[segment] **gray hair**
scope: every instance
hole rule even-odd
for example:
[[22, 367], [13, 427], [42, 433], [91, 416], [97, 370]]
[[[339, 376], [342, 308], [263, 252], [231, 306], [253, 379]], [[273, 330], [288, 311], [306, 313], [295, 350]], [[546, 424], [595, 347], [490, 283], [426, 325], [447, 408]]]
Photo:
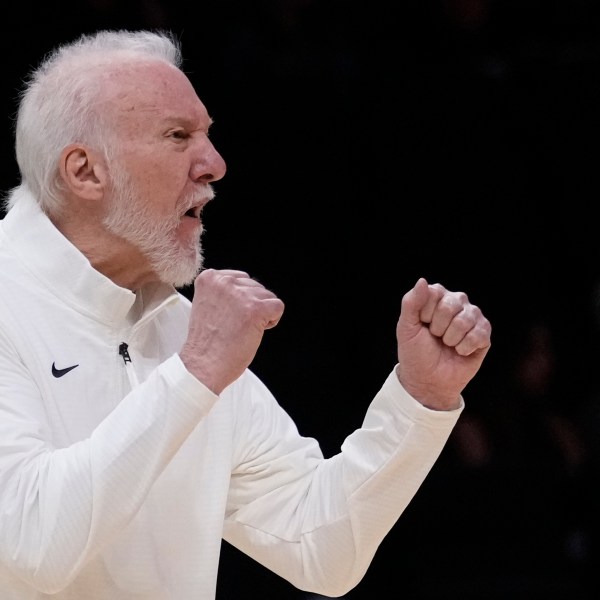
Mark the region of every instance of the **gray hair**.
[[[145, 31], [106, 30], [84, 35], [73, 41], [59, 46], [48, 54], [25, 81], [24, 87], [20, 94], [15, 133], [16, 158], [21, 177], [19, 188], [28, 188], [47, 214], [61, 212], [62, 180], [59, 175], [59, 160], [62, 150], [72, 142], [93, 145], [109, 159], [115, 132], [99, 108], [103, 98], [103, 75], [124, 62], [156, 60], [167, 62], [181, 69], [182, 59], [180, 42], [170, 33]], [[7, 210], [13, 205], [19, 195], [14, 190], [5, 201]]]

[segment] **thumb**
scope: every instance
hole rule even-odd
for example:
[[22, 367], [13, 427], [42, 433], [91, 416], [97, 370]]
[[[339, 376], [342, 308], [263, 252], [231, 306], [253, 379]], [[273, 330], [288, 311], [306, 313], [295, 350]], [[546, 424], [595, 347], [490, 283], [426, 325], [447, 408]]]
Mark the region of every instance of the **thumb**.
[[429, 285], [426, 279], [422, 277], [419, 278], [414, 287], [403, 296], [399, 324], [400, 325], [409, 329], [413, 327], [420, 327], [423, 321], [421, 315], [430, 297]]

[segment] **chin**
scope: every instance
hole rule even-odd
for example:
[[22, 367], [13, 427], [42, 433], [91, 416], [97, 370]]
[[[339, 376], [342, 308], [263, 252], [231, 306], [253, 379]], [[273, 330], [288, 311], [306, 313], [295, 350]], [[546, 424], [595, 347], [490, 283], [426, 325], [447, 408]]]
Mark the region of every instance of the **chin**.
[[154, 271], [157, 275], [159, 280], [170, 285], [177, 287], [183, 287], [194, 282], [195, 278], [203, 267], [203, 257], [202, 248], [197, 237], [184, 244], [178, 244], [172, 242], [163, 244], [159, 247], [153, 249], [149, 256]]
[[188, 259], [178, 261], [165, 266], [165, 268], [162, 272], [161, 280], [174, 286], [175, 287], [183, 287], [192, 284], [203, 267], [203, 263], [201, 255], [192, 260]]

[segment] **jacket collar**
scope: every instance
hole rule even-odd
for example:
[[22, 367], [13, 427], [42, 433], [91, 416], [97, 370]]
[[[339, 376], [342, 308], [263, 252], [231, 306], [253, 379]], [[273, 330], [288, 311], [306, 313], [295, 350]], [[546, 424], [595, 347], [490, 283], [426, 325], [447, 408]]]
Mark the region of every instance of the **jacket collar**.
[[114, 325], [121, 326], [127, 323], [131, 325], [178, 297], [175, 287], [164, 284], [152, 284], [135, 293], [119, 286], [92, 267], [88, 260], [53, 224], [27, 189], [22, 186], [12, 191], [15, 202], [2, 221], [2, 227], [12, 250], [18, 259], [43, 285], [61, 300], [69, 304], [76, 310], [98, 320]]

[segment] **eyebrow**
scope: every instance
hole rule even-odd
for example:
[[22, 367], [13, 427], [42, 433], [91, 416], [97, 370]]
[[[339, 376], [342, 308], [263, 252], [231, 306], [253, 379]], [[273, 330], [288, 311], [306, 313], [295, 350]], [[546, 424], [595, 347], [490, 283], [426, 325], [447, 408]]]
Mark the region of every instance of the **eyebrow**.
[[198, 121], [195, 119], [190, 119], [185, 117], [177, 116], [167, 116], [164, 121], [168, 125], [177, 125], [184, 126], [189, 129], [194, 131], [199, 130], [204, 130], [208, 131], [214, 123], [213, 119], [209, 116], [206, 122], [206, 127], [202, 126], [201, 128], [197, 126]]

